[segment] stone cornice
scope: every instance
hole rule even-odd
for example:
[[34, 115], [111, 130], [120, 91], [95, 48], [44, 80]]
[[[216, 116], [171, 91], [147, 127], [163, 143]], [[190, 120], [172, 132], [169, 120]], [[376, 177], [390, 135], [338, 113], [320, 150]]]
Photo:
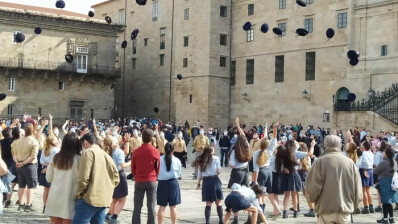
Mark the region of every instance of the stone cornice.
[[58, 16], [55, 15], [53, 16], [38, 14], [27, 12], [12, 11], [8, 10], [0, 9], [0, 24], [15, 26], [19, 26], [32, 27], [32, 33], [34, 28], [35, 27], [39, 26], [43, 29], [53, 30], [58, 31], [65, 32], [80, 33], [96, 35], [103, 36], [117, 36], [117, 33], [123, 31], [125, 28], [125, 26], [119, 25], [113, 25], [95, 21], [91, 19], [78, 18], [74, 17]]

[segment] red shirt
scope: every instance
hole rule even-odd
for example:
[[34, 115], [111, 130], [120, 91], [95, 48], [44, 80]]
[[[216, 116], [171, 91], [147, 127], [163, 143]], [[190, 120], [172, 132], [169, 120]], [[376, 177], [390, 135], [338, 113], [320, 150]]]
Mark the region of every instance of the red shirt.
[[154, 148], [150, 143], [144, 143], [141, 147], [137, 148], [132, 155], [131, 166], [131, 171], [135, 179], [135, 182], [153, 182], [157, 181], [157, 177], [159, 173], [160, 165], [160, 154], [158, 150]]

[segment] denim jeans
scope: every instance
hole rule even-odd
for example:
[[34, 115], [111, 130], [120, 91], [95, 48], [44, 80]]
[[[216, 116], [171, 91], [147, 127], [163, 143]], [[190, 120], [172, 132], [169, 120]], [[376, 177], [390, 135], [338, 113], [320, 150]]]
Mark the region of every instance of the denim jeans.
[[80, 199], [75, 202], [75, 213], [73, 219], [72, 224], [89, 224], [87, 223], [94, 224], [103, 224], [105, 219], [105, 213], [106, 207], [95, 207], [87, 203], [82, 199]]
[[[226, 168], [227, 166], [228, 168], [228, 156], [229, 148], [225, 148], [227, 149], [221, 149], [220, 152], [220, 159], [221, 165], [222, 167], [224, 163]], [[224, 160], [225, 158], [225, 162]]]

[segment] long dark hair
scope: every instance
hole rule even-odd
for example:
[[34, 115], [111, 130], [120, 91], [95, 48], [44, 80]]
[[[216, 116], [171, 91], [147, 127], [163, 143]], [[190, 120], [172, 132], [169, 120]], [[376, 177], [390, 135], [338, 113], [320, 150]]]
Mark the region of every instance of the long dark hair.
[[5, 140], [6, 139], [11, 138], [11, 128], [10, 127], [6, 127], [3, 131], [2, 129], [2, 134]]
[[15, 140], [20, 138], [20, 128], [18, 127], [14, 127], [12, 130], [12, 138]]
[[391, 169], [391, 174], [395, 173], [394, 172], [394, 161], [393, 159], [394, 155], [394, 151], [392, 147], [388, 147], [385, 151], [386, 156], [390, 163]]
[[213, 151], [211, 147], [210, 146], [206, 146], [204, 149], [202, 154], [196, 158], [196, 160], [192, 163], [192, 167], [196, 167], [195, 168], [199, 167], [200, 171], [203, 172], [205, 171], [207, 166], [212, 162]]
[[380, 144], [380, 147], [378, 151], [384, 152], [389, 146], [389, 145], [386, 141], [382, 140]]
[[249, 149], [249, 144], [248, 146], [247, 140], [243, 135], [239, 135], [237, 138], [235, 145], [234, 144], [235, 156], [236, 160], [241, 163], [250, 161], [251, 157]]
[[287, 154], [284, 161], [284, 167], [291, 171], [293, 170], [295, 166], [299, 165], [294, 155], [295, 148], [295, 144], [293, 140], [288, 140], [285, 145], [287, 152]]
[[278, 146], [276, 150], [275, 161], [276, 169], [278, 174], [281, 175], [283, 173], [283, 169], [284, 163], [285, 158], [287, 155], [288, 154], [286, 149], [285, 146], [281, 145], [279, 146]]
[[80, 155], [81, 149], [82, 149], [81, 142], [79, 139], [77, 134], [73, 132], [69, 132], [71, 133], [66, 134], [63, 139], [61, 148], [59, 153], [56, 154], [53, 159], [54, 167], [55, 167], [61, 170], [68, 170], [72, 167], [74, 160], [75, 155]]
[[173, 144], [167, 142], [164, 148], [165, 152], [165, 157], [164, 157], [166, 165], [167, 171], [170, 171], [171, 167], [172, 159], [172, 154], [174, 150]]

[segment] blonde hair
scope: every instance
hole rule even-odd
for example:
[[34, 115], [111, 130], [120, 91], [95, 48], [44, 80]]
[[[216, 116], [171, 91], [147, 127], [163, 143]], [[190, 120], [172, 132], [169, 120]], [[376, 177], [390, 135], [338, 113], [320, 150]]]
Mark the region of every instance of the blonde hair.
[[55, 135], [51, 134], [49, 135], [48, 135], [45, 141], [44, 150], [44, 154], [45, 156], [49, 156], [51, 153], [51, 148], [58, 145], [54, 144], [54, 140], [56, 139]]
[[[303, 158], [300, 161], [301, 166], [303, 171], [307, 171], [308, 172], [310, 168], [309, 162], [309, 158], [307, 157]], [[300, 148], [299, 146], [299, 151], [306, 152], [308, 152], [308, 148], [306, 144], [302, 142], [300, 142], [299, 144]]]
[[261, 166], [265, 164], [268, 160], [268, 155], [265, 150], [267, 149], [270, 143], [268, 139], [264, 138], [260, 140], [260, 150], [257, 161], [256, 161], [259, 166]]
[[355, 143], [351, 142], [352, 143], [348, 143], [348, 146], [346, 151], [347, 155], [347, 157], [351, 159], [355, 163], [357, 163], [358, 159], [358, 156], [357, 151], [358, 147]]
[[103, 143], [104, 147], [103, 148], [104, 151], [111, 156], [112, 156], [112, 146], [114, 141], [113, 140], [110, 136], [108, 136], [104, 139]]

